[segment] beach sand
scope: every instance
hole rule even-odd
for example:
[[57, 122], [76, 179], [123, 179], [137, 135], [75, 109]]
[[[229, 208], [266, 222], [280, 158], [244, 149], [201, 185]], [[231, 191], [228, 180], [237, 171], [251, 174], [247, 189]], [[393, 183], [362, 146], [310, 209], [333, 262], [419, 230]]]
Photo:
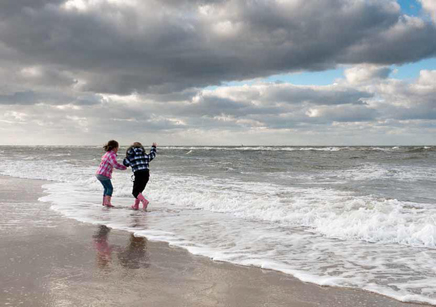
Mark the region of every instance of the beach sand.
[[111, 230], [103, 226], [85, 224], [65, 218], [50, 209], [48, 204], [36, 201], [42, 194], [41, 186], [45, 181], [27, 180], [0, 176], [0, 273], [0, 306], [214, 306], [236, 306], [240, 307], [271, 306], [293, 306], [297, 307], [322, 306], [385, 306], [425, 306], [404, 303], [376, 294], [360, 290], [324, 287], [302, 282], [290, 276], [277, 272], [216, 262], [205, 257], [192, 255], [180, 248], [174, 248], [165, 243], [148, 241], [144, 238], [136, 238], [127, 232]]

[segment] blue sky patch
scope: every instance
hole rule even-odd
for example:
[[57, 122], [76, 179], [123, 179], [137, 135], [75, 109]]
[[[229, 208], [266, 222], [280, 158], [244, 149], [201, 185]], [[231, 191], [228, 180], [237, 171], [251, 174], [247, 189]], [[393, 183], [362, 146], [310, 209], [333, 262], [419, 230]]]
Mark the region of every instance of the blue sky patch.
[[418, 16], [422, 13], [421, 12], [422, 7], [420, 2], [416, 0], [397, 0], [398, 3], [401, 7], [403, 13], [412, 16]]

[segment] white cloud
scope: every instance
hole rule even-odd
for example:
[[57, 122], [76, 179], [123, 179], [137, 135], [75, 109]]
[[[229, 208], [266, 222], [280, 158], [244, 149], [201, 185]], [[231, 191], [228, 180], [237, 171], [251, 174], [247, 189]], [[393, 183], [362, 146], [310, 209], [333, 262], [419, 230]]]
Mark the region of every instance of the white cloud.
[[421, 72], [420, 70], [419, 80], [418, 78], [417, 85], [420, 86], [425, 87], [431, 90], [436, 90], [436, 70], [422, 70]]
[[392, 70], [388, 67], [384, 66], [380, 66], [364, 64], [362, 65], [354, 66], [354, 67], [346, 69], [344, 73], [347, 81], [351, 84], [370, 83], [375, 81], [378, 79], [387, 79]]
[[436, 22], [436, 1], [434, 0], [420, 0], [421, 3], [424, 10], [426, 10], [431, 16], [434, 22]]
[[123, 6], [129, 6], [133, 7], [139, 5], [140, 5], [140, 1], [134, 0], [66, 0], [60, 7], [68, 11], [86, 12], [94, 9], [98, 9], [108, 3], [108, 4], [120, 7]]
[[307, 113], [309, 117], [316, 118], [321, 118], [330, 122], [355, 122], [370, 121], [374, 121], [376, 114], [376, 110], [366, 106], [346, 105], [341, 105], [337, 106], [320, 106], [313, 108], [309, 109]]

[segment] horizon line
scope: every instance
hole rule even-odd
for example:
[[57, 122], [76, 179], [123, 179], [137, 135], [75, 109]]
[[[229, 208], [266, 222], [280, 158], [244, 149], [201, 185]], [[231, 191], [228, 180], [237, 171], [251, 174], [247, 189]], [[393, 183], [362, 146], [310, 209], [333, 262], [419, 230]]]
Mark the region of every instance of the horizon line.
[[[400, 145], [396, 144], [386, 145], [375, 144], [367, 145], [260, 145], [262, 144], [256, 145], [220, 145], [191, 145], [187, 144], [183, 145], [175, 145], [168, 144], [164, 145], [159, 145], [156, 147], [219, 147], [375, 147], [373, 146], [382, 147], [416, 147], [427, 146], [432, 147], [436, 146], [436, 144], [418, 144]], [[18, 146], [29, 147], [48, 147], [52, 146], [63, 147], [104, 147], [100, 144], [87, 145], [63, 144], [36, 144], [32, 145], [16, 144], [0, 144], [0, 147], [13, 146], [20, 147]], [[130, 146], [131, 145], [121, 144], [120, 147]]]

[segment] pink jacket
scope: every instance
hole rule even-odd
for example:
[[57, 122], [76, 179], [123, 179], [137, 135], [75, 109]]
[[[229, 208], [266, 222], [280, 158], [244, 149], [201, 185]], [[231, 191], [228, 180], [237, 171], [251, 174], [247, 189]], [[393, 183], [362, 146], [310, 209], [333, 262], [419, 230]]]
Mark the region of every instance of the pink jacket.
[[112, 151], [107, 151], [102, 157], [102, 159], [99, 167], [96, 173], [98, 176], [98, 174], [111, 178], [112, 176], [113, 169], [114, 167], [121, 170], [125, 170], [127, 168], [123, 165], [118, 163], [116, 160], [117, 155]]

